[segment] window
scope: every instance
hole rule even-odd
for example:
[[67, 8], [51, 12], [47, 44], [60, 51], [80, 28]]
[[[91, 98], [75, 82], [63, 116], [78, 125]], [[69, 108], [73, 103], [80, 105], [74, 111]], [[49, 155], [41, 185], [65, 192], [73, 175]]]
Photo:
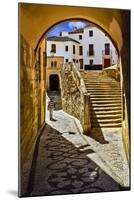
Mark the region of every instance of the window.
[[95, 55], [94, 54], [94, 45], [93, 44], [89, 44], [89, 56]]
[[80, 64], [80, 69], [83, 69], [83, 59], [81, 59], [79, 60]]
[[83, 55], [83, 46], [79, 46], [79, 55]]
[[105, 55], [110, 55], [110, 44], [109, 43], [105, 43]]
[[51, 47], [51, 51], [52, 53], [56, 53], [56, 44], [52, 44]]
[[68, 46], [65, 46], [65, 51], [68, 51]]
[[79, 40], [83, 39], [82, 38], [82, 35], [79, 35]]
[[89, 32], [89, 37], [92, 37], [93, 35], [93, 31], [91, 29]]
[[73, 54], [75, 54], [75, 45], [73, 45]]
[[54, 67], [57, 67], [57, 61], [54, 61]]
[[66, 64], [68, 61], [68, 59], [65, 59]]
[[90, 61], [89, 59], [89, 63], [92, 67], [93, 65], [93, 59], [91, 59]]
[[53, 61], [51, 61], [51, 67], [55, 66], [54, 65]]

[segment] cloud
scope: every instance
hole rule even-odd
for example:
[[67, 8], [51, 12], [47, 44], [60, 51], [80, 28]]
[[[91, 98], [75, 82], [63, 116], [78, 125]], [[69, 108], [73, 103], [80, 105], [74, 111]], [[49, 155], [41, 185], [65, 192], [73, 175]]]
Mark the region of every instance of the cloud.
[[76, 29], [83, 28], [84, 28], [86, 24], [87, 23], [81, 22], [69, 22], [69, 24], [68, 24], [71, 29], [78, 28]]
[[67, 22], [65, 23], [59, 24], [59, 25], [51, 30], [48, 34], [48, 36], [54, 36], [52, 35], [56, 36], [59, 36], [59, 33], [62, 31], [69, 31], [68, 23]]
[[72, 31], [76, 28], [79, 29], [80, 28], [84, 28], [87, 24], [88, 23], [80, 22], [67, 22], [60, 24], [51, 30], [48, 34], [48, 36], [59, 36], [59, 33], [62, 31]]

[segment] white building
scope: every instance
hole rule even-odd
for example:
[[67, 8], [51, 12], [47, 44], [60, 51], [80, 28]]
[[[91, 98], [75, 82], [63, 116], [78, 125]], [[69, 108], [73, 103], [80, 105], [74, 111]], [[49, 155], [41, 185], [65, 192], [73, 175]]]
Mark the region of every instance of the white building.
[[56, 37], [57, 36], [49, 37], [48, 36], [47, 43], [47, 56], [63, 56], [64, 58], [64, 63], [71, 62], [75, 62], [79, 70], [80, 70], [101, 69], [115, 64], [117, 63], [117, 55], [116, 50], [113, 44], [109, 38], [105, 35], [105, 33], [100, 30], [96, 27], [91, 25], [81, 29], [77, 29], [72, 32], [66, 32], [64, 31], [60, 33], [60, 36]]
[[49, 57], [53, 56], [52, 57], [56, 56], [54, 57], [62, 57], [60, 56], [64, 57], [64, 63], [70, 62], [74, 62], [79, 59], [79, 47], [80, 43], [74, 39], [71, 38], [67, 36], [58, 37], [54, 36], [53, 37], [49, 37], [47, 40], [47, 56]]

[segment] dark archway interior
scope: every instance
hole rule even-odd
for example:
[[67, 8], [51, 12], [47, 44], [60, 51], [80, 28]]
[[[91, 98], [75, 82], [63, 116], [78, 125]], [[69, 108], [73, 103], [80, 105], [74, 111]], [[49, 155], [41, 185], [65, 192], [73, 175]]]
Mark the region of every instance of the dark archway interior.
[[51, 91], [59, 91], [59, 79], [58, 75], [50, 75], [49, 79], [50, 83], [50, 88], [49, 86], [50, 90]]

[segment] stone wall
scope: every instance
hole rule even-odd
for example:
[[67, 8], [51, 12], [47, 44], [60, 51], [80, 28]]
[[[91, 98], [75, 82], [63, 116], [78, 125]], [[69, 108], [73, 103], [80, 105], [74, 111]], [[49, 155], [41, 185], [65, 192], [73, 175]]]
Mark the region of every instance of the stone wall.
[[130, 81], [131, 77], [130, 72], [131, 74], [130, 66], [131, 68], [131, 63], [130, 58], [131, 60], [130, 48], [131, 44], [130, 46], [130, 21], [131, 23], [130, 14], [130, 10], [129, 10], [126, 12], [120, 11], [122, 16], [122, 21], [123, 21], [122, 25], [123, 35], [123, 39], [124, 41], [122, 49], [120, 53], [121, 53], [121, 58], [122, 72], [121, 77], [122, 75], [122, 82], [123, 100], [123, 138], [126, 154], [129, 161], [130, 159], [130, 136], [131, 132], [130, 123], [131, 117], [130, 119], [131, 114], [130, 109], [130, 88], [131, 90]]
[[79, 75], [74, 74], [78, 72], [74, 72], [71, 65], [67, 65], [62, 69], [61, 74], [61, 84], [62, 88], [61, 92], [62, 98], [62, 106], [64, 111], [75, 117], [79, 120], [82, 125], [84, 133], [85, 133], [89, 132], [91, 127], [90, 122], [89, 105], [89, 101], [88, 94], [83, 90], [80, 77], [78, 77]]
[[119, 82], [120, 82], [120, 67], [117, 65], [119, 64], [108, 67], [104, 69], [103, 68], [102, 74], [106, 74], [107, 76], [112, 78]]
[[20, 96], [20, 142], [21, 162], [21, 166], [23, 165], [37, 137], [39, 128], [41, 127], [45, 119], [45, 94], [44, 96], [45, 88], [45, 76], [44, 72], [45, 72], [43, 64], [43, 53], [44, 49], [42, 48], [43, 46], [40, 47], [40, 59], [38, 52], [37, 53], [38, 56], [35, 56], [34, 50], [33, 50], [21, 34], [20, 43]]

